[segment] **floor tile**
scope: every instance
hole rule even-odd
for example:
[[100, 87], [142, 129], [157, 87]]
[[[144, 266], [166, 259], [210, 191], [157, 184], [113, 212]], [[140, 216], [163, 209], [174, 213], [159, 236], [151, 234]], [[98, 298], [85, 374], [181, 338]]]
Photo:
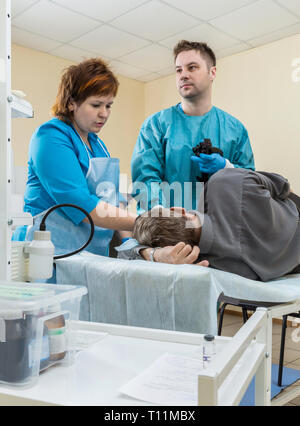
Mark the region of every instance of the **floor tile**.
[[[240, 327], [243, 324], [242, 319], [242, 318], [236, 315], [231, 315], [225, 314], [223, 318], [223, 327], [226, 326], [233, 324], [238, 324]], [[218, 322], [219, 320], [219, 315], [218, 317]]]
[[230, 324], [232, 325], [224, 326], [222, 329], [222, 336], [233, 337], [236, 333], [241, 327], [241, 325], [239, 324]]
[[290, 401], [290, 404], [293, 404], [295, 406], [300, 406], [300, 396], [294, 399], [295, 400]]

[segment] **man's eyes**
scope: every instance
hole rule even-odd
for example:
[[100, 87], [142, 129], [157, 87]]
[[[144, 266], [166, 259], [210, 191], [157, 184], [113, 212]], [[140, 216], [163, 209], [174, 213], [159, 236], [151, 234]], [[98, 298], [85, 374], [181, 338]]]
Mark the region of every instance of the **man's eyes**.
[[[192, 65], [188, 67], [188, 70], [191, 71], [197, 70], [199, 67], [195, 65]], [[178, 74], [182, 72], [182, 69], [176, 69], [176, 73], [178, 73]]]

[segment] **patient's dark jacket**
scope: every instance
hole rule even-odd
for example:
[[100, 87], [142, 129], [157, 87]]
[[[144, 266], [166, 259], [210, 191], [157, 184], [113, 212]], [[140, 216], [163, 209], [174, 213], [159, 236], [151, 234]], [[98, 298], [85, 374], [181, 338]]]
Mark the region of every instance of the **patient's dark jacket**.
[[268, 281], [292, 273], [300, 273], [300, 232], [299, 211], [296, 204], [298, 198], [289, 199], [290, 189], [288, 181], [283, 177], [277, 174], [264, 172], [255, 172], [250, 170], [234, 168], [235, 169], [224, 169], [213, 175], [205, 186], [198, 210], [199, 217], [203, 225], [200, 242], [200, 253], [201, 259], [208, 259], [211, 267], [240, 275], [255, 280]]

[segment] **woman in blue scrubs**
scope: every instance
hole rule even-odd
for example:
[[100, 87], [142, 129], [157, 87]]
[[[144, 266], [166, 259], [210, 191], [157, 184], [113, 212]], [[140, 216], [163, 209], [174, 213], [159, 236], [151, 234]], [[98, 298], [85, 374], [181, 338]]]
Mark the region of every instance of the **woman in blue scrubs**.
[[[34, 230], [39, 229], [40, 222], [49, 208], [58, 204], [72, 204], [80, 207], [89, 213], [95, 224], [94, 238], [85, 250], [102, 255], [108, 255], [109, 245], [115, 229], [123, 232], [123, 237], [127, 236], [123, 231], [131, 231], [136, 217], [124, 209], [119, 208], [119, 160], [111, 157], [105, 145], [97, 135], [108, 120], [113, 102], [118, 90], [118, 80], [106, 64], [100, 59], [89, 59], [77, 65], [69, 67], [62, 76], [55, 104], [52, 109], [54, 118], [40, 126], [34, 133], [30, 141], [28, 168], [28, 179], [24, 200], [24, 211], [30, 213], [34, 218], [34, 225], [28, 228], [17, 229], [13, 240], [32, 240]], [[90, 233], [90, 225], [84, 213], [77, 209], [68, 207], [54, 210], [46, 219], [46, 228], [51, 231], [51, 239], [55, 246], [56, 255], [76, 250], [86, 242]]]

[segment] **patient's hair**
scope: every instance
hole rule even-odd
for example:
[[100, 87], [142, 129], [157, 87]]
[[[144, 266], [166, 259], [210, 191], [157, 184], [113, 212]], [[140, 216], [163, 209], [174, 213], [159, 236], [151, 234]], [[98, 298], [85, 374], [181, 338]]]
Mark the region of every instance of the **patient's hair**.
[[65, 70], [62, 76], [57, 95], [55, 104], [52, 108], [52, 114], [58, 118], [65, 122], [72, 121], [73, 113], [68, 110], [69, 102], [72, 100], [81, 105], [89, 96], [116, 96], [118, 89], [119, 83], [116, 77], [105, 62], [100, 58], [91, 58], [80, 63], [69, 67]]
[[216, 58], [215, 54], [211, 48], [205, 43], [203, 42], [195, 42], [184, 40], [182, 40], [177, 43], [173, 50], [174, 58], [175, 62], [177, 57], [181, 52], [186, 51], [194, 50], [200, 53], [205, 61], [206, 61], [208, 68], [210, 68], [214, 66], [216, 66]]
[[150, 247], [163, 247], [176, 245], [179, 242], [183, 242], [192, 246], [199, 244], [196, 237], [195, 228], [187, 227], [187, 218], [184, 216], [175, 216], [174, 212], [171, 210], [166, 218], [165, 209], [159, 208], [154, 211], [152, 210], [147, 212], [140, 216], [139, 215], [135, 221], [133, 232], [133, 236], [140, 244], [149, 246]]

